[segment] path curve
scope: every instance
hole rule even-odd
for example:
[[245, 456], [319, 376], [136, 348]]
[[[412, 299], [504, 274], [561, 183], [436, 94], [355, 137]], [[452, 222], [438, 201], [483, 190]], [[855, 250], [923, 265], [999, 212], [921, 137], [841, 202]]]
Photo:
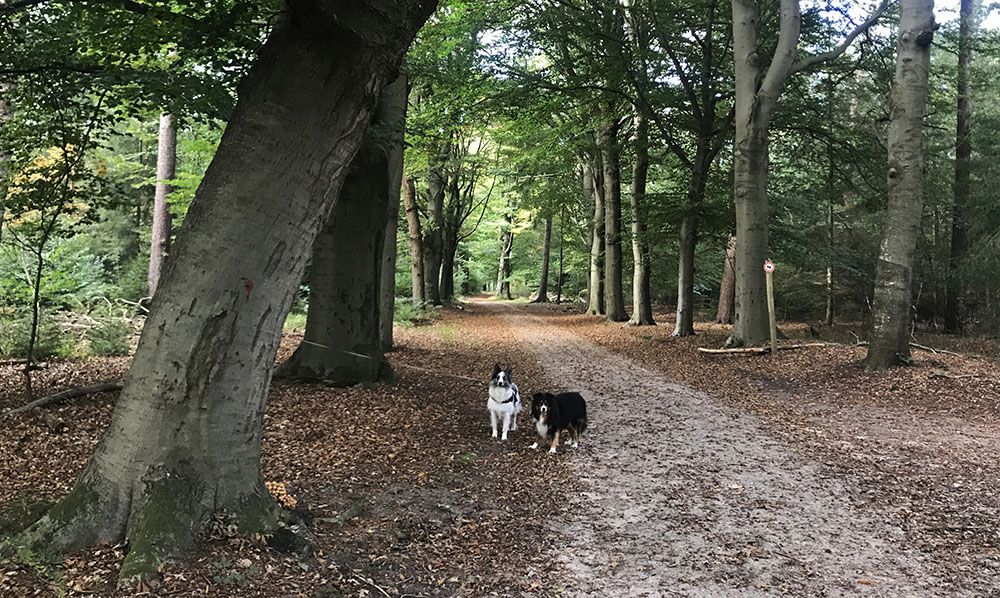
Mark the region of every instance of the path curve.
[[553, 525], [565, 544], [552, 556], [563, 565], [566, 575], [565, 596], [687, 596], [710, 597], [787, 595], [800, 596], [959, 596], [941, 588], [941, 578], [923, 553], [906, 547], [904, 531], [873, 510], [852, 503], [856, 482], [825, 467], [778, 441], [751, 415], [733, 409], [617, 355], [517, 307], [481, 302], [481, 309], [502, 312], [512, 335], [543, 368], [547, 378], [567, 389], [580, 390], [587, 399], [591, 423], [580, 449], [552, 457], [568, 459], [582, 486]]

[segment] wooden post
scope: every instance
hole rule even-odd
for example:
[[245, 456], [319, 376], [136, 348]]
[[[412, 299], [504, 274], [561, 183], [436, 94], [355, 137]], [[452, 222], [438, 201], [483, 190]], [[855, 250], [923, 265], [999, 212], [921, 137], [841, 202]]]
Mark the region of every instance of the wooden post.
[[769, 316], [770, 331], [771, 357], [777, 356], [777, 329], [774, 299], [773, 274], [775, 267], [774, 263], [769, 259], [764, 262], [763, 268], [765, 272], [766, 280], [767, 305]]

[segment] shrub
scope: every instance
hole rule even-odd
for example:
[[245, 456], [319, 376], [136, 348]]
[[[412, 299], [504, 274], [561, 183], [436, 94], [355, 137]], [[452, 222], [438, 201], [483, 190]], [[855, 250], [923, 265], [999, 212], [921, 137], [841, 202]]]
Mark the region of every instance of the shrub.
[[131, 336], [133, 331], [128, 321], [122, 318], [109, 317], [98, 321], [96, 325], [87, 330], [86, 336], [91, 354], [104, 356], [125, 355], [129, 353]]
[[[24, 316], [17, 316], [0, 320], [0, 356], [7, 358], [25, 358], [27, 354], [31, 328], [31, 314]], [[55, 320], [44, 313], [40, 315], [38, 332], [34, 348], [34, 359], [41, 360], [64, 354], [66, 347], [59, 326]]]

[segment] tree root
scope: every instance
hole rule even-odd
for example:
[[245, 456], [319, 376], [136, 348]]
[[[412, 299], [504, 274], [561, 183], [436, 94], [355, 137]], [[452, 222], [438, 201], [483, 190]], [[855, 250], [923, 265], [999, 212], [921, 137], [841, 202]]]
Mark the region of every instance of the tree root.
[[0, 413], [0, 417], [13, 415], [40, 408], [61, 403], [68, 400], [92, 394], [111, 392], [121, 390], [122, 386], [120, 383], [103, 383], [66, 390], [43, 397], [19, 407]]

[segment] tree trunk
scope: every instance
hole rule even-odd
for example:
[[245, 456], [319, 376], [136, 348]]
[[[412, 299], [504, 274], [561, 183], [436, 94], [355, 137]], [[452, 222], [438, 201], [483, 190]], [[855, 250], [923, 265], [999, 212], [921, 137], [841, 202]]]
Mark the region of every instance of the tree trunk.
[[440, 305], [442, 301], [440, 286], [443, 250], [444, 250], [444, 202], [447, 180], [443, 171], [448, 154], [447, 149], [440, 149], [433, 151], [429, 159], [428, 178], [427, 221], [423, 233], [425, 299], [434, 305]]
[[831, 196], [828, 203], [827, 242], [828, 255], [827, 258], [826, 281], [826, 310], [824, 322], [828, 326], [832, 326], [834, 322], [834, 296], [833, 273], [833, 257], [835, 228], [834, 227], [834, 206], [831, 186]]
[[646, 187], [649, 164], [648, 147], [648, 121], [638, 114], [635, 118], [635, 136], [634, 140], [635, 160], [633, 167], [630, 201], [633, 261], [633, 311], [629, 325], [656, 325], [652, 315], [651, 298], [651, 264], [649, 244], [646, 235]]
[[496, 292], [496, 296], [503, 299], [511, 300], [512, 296], [510, 286], [512, 248], [513, 242], [513, 214], [514, 206], [512, 200], [508, 200], [508, 208], [504, 218], [504, 222], [501, 234], [501, 245]]
[[[584, 185], [586, 189], [589, 180], [594, 202], [594, 211], [592, 227], [593, 231], [591, 239], [588, 304], [587, 313], [593, 315], [605, 315], [603, 262], [604, 258], [604, 228], [605, 196], [601, 162], [598, 158], [597, 165], [591, 170], [585, 167]], [[586, 176], [589, 171], [590, 177]]]
[[325, 382], [333, 386], [343, 387], [380, 381], [392, 376], [391, 371], [384, 357], [380, 333], [379, 291], [389, 192], [389, 165], [385, 148], [378, 146], [371, 132], [355, 157], [332, 214], [314, 244], [311, 263], [309, 303], [304, 338], [293, 354], [278, 370], [276, 375], [301, 380]]
[[[5, 199], [7, 195], [6, 174], [6, 164], [10, 157], [0, 150], [0, 240], [2, 240], [2, 235], [5, 223]], [[2, 96], [8, 91], [8, 86], [0, 84], [0, 132], [12, 115], [10, 108]]]
[[888, 133], [888, 205], [883, 239], [876, 271], [874, 306], [865, 367], [869, 369], [883, 369], [910, 361], [909, 330], [912, 303], [911, 276], [922, 212], [924, 163], [922, 139], [922, 129], [928, 91], [930, 48], [934, 30], [933, 0], [904, 0], [901, 5], [895, 76], [890, 99], [890, 121]]
[[686, 207], [681, 223], [679, 237], [678, 279], [676, 321], [673, 336], [681, 337], [694, 335], [694, 290], [695, 254], [697, 243], [699, 215], [704, 198], [711, 164], [715, 156], [711, 147], [712, 140], [709, 133], [705, 131], [698, 139], [694, 159], [691, 165], [691, 175], [686, 200]]
[[176, 153], [176, 133], [173, 115], [165, 113], [160, 116], [156, 174], [156, 180], [152, 221], [152, 237], [147, 281], [148, 285], [148, 295], [152, 297], [155, 293], [161, 274], [164, 260], [169, 250], [171, 231], [171, 217], [166, 197], [173, 191], [169, 181], [175, 177]]
[[402, 178], [403, 174], [404, 138], [408, 89], [407, 77], [402, 73], [395, 81], [383, 90], [375, 119], [387, 127], [388, 175], [387, 218], [380, 270], [381, 278], [379, 286], [380, 294], [380, 312], [379, 316], [381, 345], [384, 351], [391, 351], [393, 347], [393, 324], [396, 286], [395, 282], [397, 253], [397, 239]]
[[538, 303], [546, 303], [549, 301], [548, 296], [548, 281], [550, 265], [550, 260], [552, 233], [552, 216], [547, 216], [545, 220], [545, 230], [543, 240], [543, 245], [540, 280], [538, 294], [536, 298], [533, 302]]
[[724, 266], [724, 271], [722, 281], [720, 287], [720, 294], [715, 323], [728, 324], [732, 324], [733, 320], [735, 296], [735, 283], [736, 279], [735, 272], [736, 244], [736, 236], [731, 236], [727, 244], [726, 256]]
[[440, 284], [440, 294], [441, 302], [445, 304], [449, 304], [454, 300], [454, 288], [455, 264], [458, 246], [457, 240], [445, 230], [442, 254]]
[[557, 304], [561, 304], [564, 278], [564, 240], [565, 218], [565, 209], [563, 208], [560, 212], [559, 245], [559, 267], [556, 288], [557, 297], [556, 302]]
[[975, 12], [979, 3], [975, 0], [961, 0], [957, 79], [956, 153], [955, 162], [954, 196], [952, 216], [952, 229], [945, 312], [945, 331], [958, 334], [963, 331], [964, 317], [962, 264], [969, 245], [968, 236], [968, 203], [970, 192], [971, 164], [971, 143], [972, 87], [971, 82], [972, 40], [977, 26]]
[[282, 324], [296, 294], [310, 247], [335, 202], [350, 163], [371, 118], [378, 92], [396, 69], [414, 33], [433, 8], [434, 2], [392, 0], [376, 3], [290, 2], [239, 90], [239, 100], [192, 205], [163, 274], [134, 359], [106, 433], [69, 494], [17, 539], [38, 552], [57, 555], [99, 543], [129, 545], [119, 576], [124, 580], [154, 575], [160, 562], [185, 550], [215, 511], [229, 511], [246, 532], [274, 529], [277, 506], [265, 488], [260, 473], [262, 421]]
[[403, 182], [403, 201], [407, 218], [411, 265], [412, 302], [415, 306], [423, 305], [425, 301], [423, 238], [416, 200], [415, 181], [410, 177], [406, 177]]
[[620, 322], [629, 320], [624, 306], [622, 257], [621, 248], [621, 198], [620, 157], [617, 137], [618, 129], [617, 124], [611, 124], [601, 129], [599, 137], [604, 170], [605, 206], [605, 228], [604, 232], [605, 248], [604, 270], [605, 278], [605, 304], [607, 311], [606, 316], [609, 321]]

